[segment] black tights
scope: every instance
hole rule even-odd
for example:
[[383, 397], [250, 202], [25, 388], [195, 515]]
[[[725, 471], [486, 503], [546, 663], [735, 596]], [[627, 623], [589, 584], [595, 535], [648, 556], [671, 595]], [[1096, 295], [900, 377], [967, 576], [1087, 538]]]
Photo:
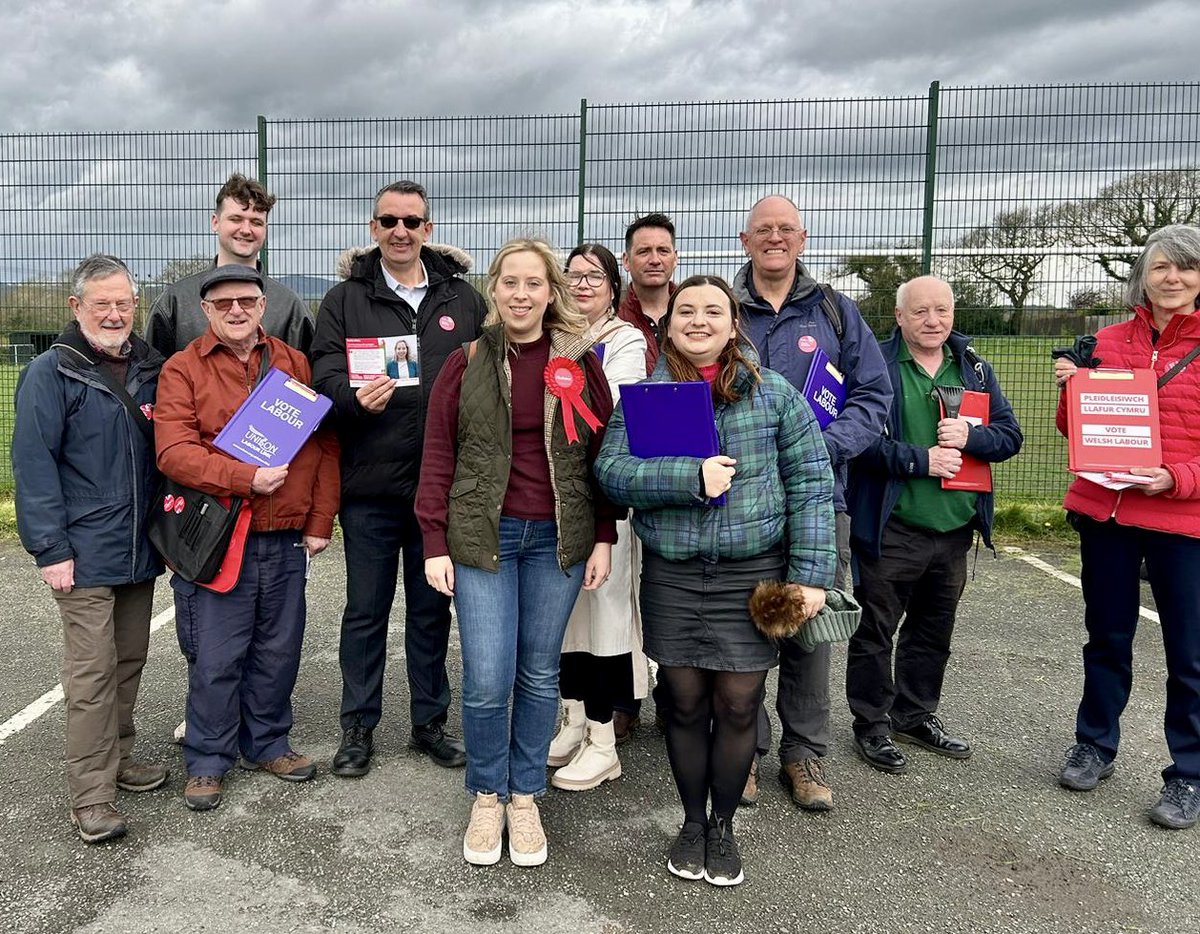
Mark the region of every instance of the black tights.
[[688, 822], [706, 823], [708, 802], [711, 794], [712, 815], [731, 822], [749, 773], [756, 746], [758, 709], [763, 697], [767, 671], [733, 672], [687, 667], [660, 666], [658, 676], [671, 697], [666, 713], [666, 742], [670, 763]]

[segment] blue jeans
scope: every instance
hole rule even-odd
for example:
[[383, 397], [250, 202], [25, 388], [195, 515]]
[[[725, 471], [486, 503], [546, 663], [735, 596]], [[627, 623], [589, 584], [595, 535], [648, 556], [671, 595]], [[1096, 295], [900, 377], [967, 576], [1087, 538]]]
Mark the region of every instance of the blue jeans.
[[465, 784], [470, 793], [495, 792], [503, 801], [513, 794], [543, 794], [546, 786], [546, 762], [557, 719], [559, 658], [567, 622], [582, 584], [584, 563], [575, 564], [565, 572], [558, 565], [556, 523], [552, 520], [535, 521], [501, 517], [499, 570], [494, 572], [455, 563], [455, 597], [463, 659], [463, 724], [467, 758]]

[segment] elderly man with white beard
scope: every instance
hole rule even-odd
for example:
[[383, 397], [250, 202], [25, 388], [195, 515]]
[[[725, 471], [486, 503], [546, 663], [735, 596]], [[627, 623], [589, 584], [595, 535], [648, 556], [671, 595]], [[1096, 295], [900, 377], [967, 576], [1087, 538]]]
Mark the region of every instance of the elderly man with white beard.
[[64, 628], [63, 686], [66, 698], [66, 762], [72, 822], [83, 841], [94, 844], [125, 835], [126, 817], [115, 806], [117, 791], [146, 792], [166, 784], [167, 768], [135, 762], [133, 710], [147, 653], [154, 583], [164, 566], [145, 536], [146, 514], [158, 480], [150, 423], [163, 357], [131, 333], [136, 304], [136, 286], [127, 266], [117, 257], [98, 254], [87, 257], [77, 268], [69, 304], [74, 315], [52, 347], [29, 363], [18, 380], [12, 449], [19, 534], [58, 605]]

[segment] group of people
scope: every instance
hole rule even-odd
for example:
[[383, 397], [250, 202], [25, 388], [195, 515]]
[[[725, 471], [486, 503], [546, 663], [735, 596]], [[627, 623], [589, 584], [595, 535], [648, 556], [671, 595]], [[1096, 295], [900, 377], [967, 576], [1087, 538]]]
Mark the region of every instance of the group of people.
[[[740, 239], [748, 260], [732, 280], [696, 275], [675, 284], [675, 227], [665, 214], [642, 215], [627, 228], [621, 260], [600, 243], [581, 243], [565, 260], [538, 238], [513, 239], [495, 254], [482, 295], [464, 277], [472, 262], [460, 249], [434, 244], [429, 196], [415, 181], [390, 183], [374, 197], [370, 248], [347, 250], [317, 314], [258, 266], [273, 198], [256, 182], [235, 174], [218, 193], [212, 224], [219, 248], [212, 266], [171, 286], [153, 302], [144, 341], [132, 332], [138, 284], [119, 258], [95, 254], [79, 264], [64, 333], [21, 374], [13, 446], [19, 531], [63, 615], [70, 817], [84, 841], [102, 842], [127, 832], [116, 791], [150, 791], [168, 782], [167, 769], [133, 758], [133, 708], [146, 655], [153, 583], [164, 567], [143, 534], [161, 475], [205, 493], [245, 499], [252, 513], [240, 578], [224, 592], [172, 575], [179, 644], [188, 664], [183, 802], [194, 811], [219, 807], [234, 764], [294, 782], [313, 778], [317, 764], [291, 745], [292, 701], [304, 633], [307, 564], [342, 526], [347, 594], [340, 632], [341, 737], [329, 771], [345, 778], [369, 773], [382, 714], [388, 622], [402, 566], [411, 747], [443, 768], [463, 768], [472, 803], [461, 850], [470, 864], [496, 864], [505, 846], [514, 865], [540, 865], [548, 849], [536, 799], [552, 786], [582, 792], [622, 775], [617, 749], [638, 728], [651, 658], [658, 665], [654, 699], [684, 814], [666, 864], [675, 876], [731, 886], [745, 878], [734, 831], [735, 809], [758, 799], [758, 763], [771, 746], [765, 675], [779, 664], [780, 777], [797, 807], [824, 812], [835, 806], [829, 778], [830, 643], [768, 637], [751, 618], [750, 598], [762, 581], [780, 582], [784, 609], [803, 622], [823, 613], [829, 591], [854, 591], [863, 619], [849, 641], [846, 678], [855, 750], [870, 767], [898, 774], [910, 766], [903, 744], [964, 760], [973, 748], [936, 715], [973, 537], [991, 546], [992, 492], [946, 489], [967, 458], [994, 464], [1018, 454], [1023, 434], [991, 367], [954, 328], [954, 296], [948, 282], [922, 275], [898, 289], [893, 335], [880, 344], [851, 299], [812, 278], [801, 260], [807, 237], [797, 205], [778, 194], [753, 204]], [[1200, 640], [1186, 623], [1200, 592], [1186, 569], [1199, 535], [1200, 437], [1188, 428], [1186, 400], [1200, 370], [1186, 367], [1160, 393], [1165, 459], [1146, 485], [1116, 495], [1079, 478], [1065, 500], [1081, 539], [1088, 639], [1077, 735], [1059, 777], [1064, 787], [1088, 791], [1111, 772], [1130, 675], [1140, 564], [1144, 557], [1163, 624], [1168, 665], [1167, 735], [1173, 759], [1151, 818], [1167, 827], [1190, 827], [1200, 815]], [[1097, 335], [1103, 363], [1168, 370], [1200, 341], [1200, 230], [1175, 226], [1154, 234], [1134, 268], [1127, 295], [1135, 317]], [[254, 468], [217, 451], [212, 440], [271, 366], [332, 399], [331, 415], [289, 465]], [[642, 381], [707, 384], [720, 453], [642, 458], [631, 451], [621, 389]], [[350, 384], [348, 338], [399, 338], [389, 371], [362, 385]], [[823, 429], [801, 391], [816, 359], [843, 381], [844, 401]], [[446, 729], [452, 691], [445, 663], [454, 601], [463, 661], [461, 740]], [[986, 395], [986, 421], [946, 416], [938, 390]], [[1073, 365], [1058, 360], [1054, 376], [1064, 385]]]

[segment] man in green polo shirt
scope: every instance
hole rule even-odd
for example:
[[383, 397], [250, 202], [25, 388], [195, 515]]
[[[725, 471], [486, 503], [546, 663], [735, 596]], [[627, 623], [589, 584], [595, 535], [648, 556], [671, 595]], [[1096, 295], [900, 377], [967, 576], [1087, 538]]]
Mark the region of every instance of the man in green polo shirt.
[[[855, 748], [863, 759], [878, 770], [896, 773], [907, 771], [908, 759], [893, 739], [954, 758], [967, 759], [973, 751], [967, 741], [946, 731], [937, 714], [958, 602], [966, 583], [967, 554], [976, 531], [991, 549], [992, 493], [942, 489], [942, 478], [954, 478], [962, 467], [964, 453], [984, 462], [1000, 462], [1017, 454], [1023, 441], [1021, 430], [990, 366], [976, 355], [967, 337], [953, 330], [954, 300], [949, 284], [933, 276], [922, 276], [902, 285], [897, 294], [896, 331], [881, 347], [895, 394], [883, 435], [852, 463], [848, 496], [856, 571], [855, 596], [863, 607], [863, 618], [847, 649], [847, 697], [853, 714]], [[941, 416], [937, 387], [958, 387], [990, 396], [987, 424]], [[898, 630], [893, 671], [893, 644]]]

